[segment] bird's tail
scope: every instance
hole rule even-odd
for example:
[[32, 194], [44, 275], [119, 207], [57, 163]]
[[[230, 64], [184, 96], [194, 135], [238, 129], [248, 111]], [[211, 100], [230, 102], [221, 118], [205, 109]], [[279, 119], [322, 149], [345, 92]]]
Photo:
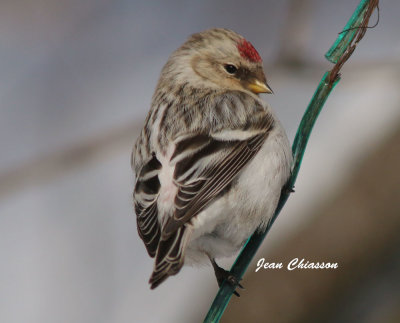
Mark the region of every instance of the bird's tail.
[[154, 269], [149, 281], [151, 285], [151, 290], [155, 288], [170, 276], [177, 274], [180, 270], [184, 263], [184, 252], [191, 233], [190, 228], [184, 225], [180, 227], [176, 232], [165, 239], [161, 238], [157, 250], [155, 260]]

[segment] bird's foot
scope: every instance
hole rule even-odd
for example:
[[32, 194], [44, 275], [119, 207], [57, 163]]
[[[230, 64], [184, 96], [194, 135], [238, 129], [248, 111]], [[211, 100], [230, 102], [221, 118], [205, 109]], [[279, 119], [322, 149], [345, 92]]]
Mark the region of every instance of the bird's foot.
[[[241, 279], [240, 280], [235, 277], [232, 273], [220, 267], [216, 264], [215, 260], [211, 259], [212, 265], [213, 265], [215, 274], [219, 287], [221, 287], [222, 283], [226, 280], [230, 285], [236, 288], [237, 287], [244, 289], [244, 287], [239, 283]], [[240, 294], [235, 290], [233, 293], [240, 298]]]
[[292, 187], [290, 187], [286, 186], [285, 189], [284, 189], [287, 194], [290, 194], [295, 192], [294, 186]]

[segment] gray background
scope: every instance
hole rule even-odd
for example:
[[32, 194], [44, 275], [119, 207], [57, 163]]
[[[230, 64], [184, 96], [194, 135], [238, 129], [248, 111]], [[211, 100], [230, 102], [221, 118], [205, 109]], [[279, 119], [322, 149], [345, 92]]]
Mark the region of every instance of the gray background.
[[[212, 27], [227, 27], [239, 32], [253, 43], [261, 55], [274, 95], [264, 97], [275, 109], [292, 142], [301, 116], [322, 75], [331, 65], [323, 57], [357, 5], [358, 0], [342, 1], [163, 1], [93, 0], [21, 1], [1, 0], [0, 8], [0, 322], [176, 322], [201, 321], [217, 290], [211, 267], [201, 269], [185, 268], [154, 291], [150, 291], [147, 282], [153, 266], [137, 234], [131, 198], [133, 178], [129, 163], [131, 146], [147, 112], [159, 72], [170, 53], [192, 33]], [[384, 0], [381, 4], [381, 19], [378, 28], [369, 31], [343, 70], [343, 78], [328, 101], [315, 127], [296, 186], [296, 192], [291, 198], [264, 244], [263, 255], [300, 227], [307, 224], [307, 215], [336, 189], [357, 166], [360, 159], [397, 126], [399, 118], [400, 1]]]

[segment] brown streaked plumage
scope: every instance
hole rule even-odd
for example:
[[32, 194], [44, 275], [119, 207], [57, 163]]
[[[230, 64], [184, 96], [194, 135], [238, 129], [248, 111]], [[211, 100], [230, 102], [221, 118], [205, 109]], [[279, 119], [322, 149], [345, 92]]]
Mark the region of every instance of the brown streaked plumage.
[[185, 262], [195, 263], [212, 261], [219, 285], [225, 277], [237, 283], [226, 271], [216, 265], [214, 258], [229, 255], [238, 250], [253, 231], [266, 225], [276, 206], [281, 190], [289, 175], [292, 157], [286, 136], [279, 122], [265, 103], [259, 99], [258, 92], [271, 93], [263, 71], [261, 58], [250, 42], [234, 32], [226, 29], [212, 29], [192, 36], [172, 54], [162, 71], [144, 127], [134, 147], [132, 155], [132, 166], [136, 174], [136, 181], [133, 195], [139, 235], [142, 239], [150, 256], [155, 258], [154, 270], [150, 280], [151, 287], [155, 288], [167, 278], [177, 273]]

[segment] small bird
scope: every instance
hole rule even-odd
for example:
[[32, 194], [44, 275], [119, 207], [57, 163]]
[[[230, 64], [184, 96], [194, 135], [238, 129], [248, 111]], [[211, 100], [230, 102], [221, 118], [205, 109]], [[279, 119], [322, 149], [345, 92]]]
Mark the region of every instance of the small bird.
[[149, 281], [152, 290], [170, 276], [178, 273], [184, 264], [212, 263], [219, 286], [226, 278], [232, 285], [240, 286], [238, 279], [216, 264], [215, 258], [233, 255], [256, 229], [263, 230], [275, 211], [282, 189], [290, 176], [292, 161], [292, 154], [285, 131], [269, 106], [259, 98], [259, 93], [273, 93], [267, 83], [260, 55], [248, 40], [229, 29], [213, 28], [193, 35], [170, 56], [161, 73], [144, 126], [133, 148], [131, 163], [136, 176], [133, 196], [139, 234], [150, 256], [155, 258], [154, 269]]

